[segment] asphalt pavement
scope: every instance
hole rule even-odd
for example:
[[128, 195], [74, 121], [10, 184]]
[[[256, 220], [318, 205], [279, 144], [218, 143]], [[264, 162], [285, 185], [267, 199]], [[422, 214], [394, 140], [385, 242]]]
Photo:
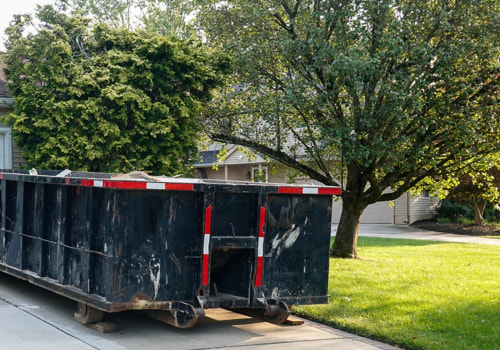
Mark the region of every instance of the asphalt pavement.
[[[312, 322], [305, 320], [303, 325], [275, 325], [221, 309], [208, 309], [206, 316], [191, 329], [184, 330], [175, 328], [133, 312], [126, 312], [107, 315], [106, 321], [114, 323], [117, 327], [117, 331], [110, 333], [101, 333], [74, 320], [72, 315], [76, 309], [76, 303], [70, 300], [32, 285], [25, 281], [0, 273], [0, 349], [5, 350], [92, 350], [127, 350], [131, 349], [150, 350], [162, 349], [189, 350], [221, 349], [238, 350], [324, 349], [361, 350], [394, 350], [398, 348]], [[500, 240], [446, 234], [420, 230], [406, 226], [384, 225], [360, 225], [360, 236], [367, 236], [419, 239], [442, 241], [493, 244], [500, 244]]]

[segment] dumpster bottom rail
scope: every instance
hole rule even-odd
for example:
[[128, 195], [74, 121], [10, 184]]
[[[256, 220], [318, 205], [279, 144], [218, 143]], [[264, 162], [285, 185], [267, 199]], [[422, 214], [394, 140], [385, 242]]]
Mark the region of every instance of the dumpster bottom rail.
[[[174, 302], [170, 309], [135, 310], [137, 311], [162, 322], [183, 329], [190, 328], [196, 324], [198, 320], [204, 316], [204, 310], [201, 308], [197, 308], [188, 303], [180, 302]], [[83, 324], [88, 325], [99, 323], [104, 319], [105, 312], [94, 308], [83, 303], [78, 303], [77, 312], [74, 313], [74, 319]]]
[[204, 310], [187, 303], [181, 302], [177, 302], [172, 305], [172, 309], [168, 310], [147, 310], [141, 311], [148, 316], [155, 319], [173, 326], [184, 329], [190, 328], [196, 324], [198, 320], [204, 316]]
[[282, 324], [286, 322], [291, 313], [291, 309], [287, 304], [282, 301], [277, 300], [273, 299], [267, 299], [263, 304], [263, 308], [250, 308], [246, 307], [240, 308], [235, 308], [222, 305], [223, 308], [233, 312], [239, 313], [248, 316], [266, 321], [271, 323], [278, 324]]

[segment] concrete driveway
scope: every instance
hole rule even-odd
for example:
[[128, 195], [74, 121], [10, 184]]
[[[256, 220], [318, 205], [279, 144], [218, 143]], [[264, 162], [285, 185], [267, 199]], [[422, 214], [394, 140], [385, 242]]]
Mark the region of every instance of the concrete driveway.
[[297, 326], [272, 324], [220, 309], [208, 309], [207, 316], [190, 329], [184, 330], [175, 328], [133, 312], [127, 312], [110, 315], [106, 320], [115, 324], [118, 328], [117, 332], [102, 334], [73, 320], [73, 313], [76, 309], [76, 304], [72, 301], [34, 286], [28, 283], [0, 273], [0, 349], [5, 350], [122, 350], [126, 349], [151, 350], [161, 349], [190, 350], [212, 349], [249, 350], [331, 349], [354, 350], [396, 350], [397, 348], [308, 321], [303, 325]]

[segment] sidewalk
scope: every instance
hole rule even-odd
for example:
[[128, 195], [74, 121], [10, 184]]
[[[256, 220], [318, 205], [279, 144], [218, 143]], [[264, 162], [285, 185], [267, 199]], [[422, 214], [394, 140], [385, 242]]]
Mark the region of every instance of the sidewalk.
[[[359, 236], [364, 236], [390, 238], [427, 240], [447, 242], [464, 243], [472, 243], [483, 244], [500, 245], [500, 239], [488, 238], [473, 236], [461, 235], [423, 230], [405, 225], [379, 224], [361, 224], [359, 228]], [[331, 227], [333, 234], [335, 234], [337, 226], [335, 225]]]

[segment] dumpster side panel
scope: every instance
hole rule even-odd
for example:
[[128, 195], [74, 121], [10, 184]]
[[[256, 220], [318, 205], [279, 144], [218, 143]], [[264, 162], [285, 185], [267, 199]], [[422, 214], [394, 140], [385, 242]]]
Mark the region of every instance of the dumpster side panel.
[[109, 298], [112, 292], [110, 282], [110, 276], [114, 274], [113, 265], [115, 260], [113, 247], [114, 245], [116, 217], [115, 213], [116, 207], [116, 191], [111, 189], [105, 189], [95, 188], [92, 194], [92, 230], [93, 235], [89, 244], [89, 248], [92, 253], [89, 258], [89, 265], [91, 269], [89, 272], [89, 290], [91, 293]]
[[322, 303], [327, 302], [329, 255], [331, 206], [331, 197], [327, 196], [291, 195], [280, 195], [268, 195], [268, 208], [266, 224], [264, 267], [263, 277], [266, 296], [284, 301], [289, 304], [299, 304]]
[[91, 234], [92, 206], [92, 189], [81, 187], [69, 187], [67, 191], [66, 222], [67, 227], [64, 242], [65, 247], [64, 252], [64, 260], [65, 268], [64, 279], [65, 283], [76, 287], [89, 294], [89, 255]]
[[42, 258], [45, 254], [42, 250], [43, 230], [43, 220], [42, 220], [44, 188], [42, 184], [36, 183], [24, 183], [23, 214], [23, 231], [30, 234], [22, 236], [22, 246], [21, 257], [22, 261], [21, 268], [35, 273], [36, 274], [40, 275], [42, 271]]
[[66, 219], [63, 213], [63, 208], [66, 208], [66, 186], [47, 185], [44, 190], [44, 209], [43, 216], [39, 216], [43, 221], [44, 237], [46, 238], [45, 249], [46, 254], [44, 258], [46, 262], [45, 266], [42, 270], [42, 275], [58, 281], [64, 283], [64, 246], [60, 243], [64, 242], [64, 238], [66, 230]]
[[21, 236], [17, 233], [22, 232], [23, 222], [22, 223], [23, 211], [22, 198], [24, 191], [24, 182], [6, 181], [5, 198], [5, 218], [4, 233], [5, 233], [3, 245], [4, 249], [4, 262], [7, 264], [16, 268], [20, 268], [21, 260]]
[[115, 271], [110, 300], [124, 302], [138, 300], [170, 300], [193, 301], [200, 283], [202, 235], [202, 227], [199, 219], [202, 215], [202, 202], [200, 193], [179, 191], [164, 192], [146, 191], [118, 191], [117, 196], [117, 227], [114, 248], [117, 258], [114, 267]]

